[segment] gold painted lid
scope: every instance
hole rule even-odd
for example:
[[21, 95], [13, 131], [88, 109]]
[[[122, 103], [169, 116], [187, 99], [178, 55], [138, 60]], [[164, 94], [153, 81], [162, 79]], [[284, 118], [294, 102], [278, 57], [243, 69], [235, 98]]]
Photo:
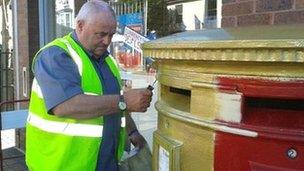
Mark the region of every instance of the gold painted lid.
[[193, 31], [189, 31], [175, 34], [148, 42], [144, 43], [143, 46], [144, 56], [147, 56], [160, 59], [174, 59], [209, 60], [213, 61], [217, 60], [230, 61], [252, 61], [295, 62], [304, 62], [304, 24], [299, 24], [297, 25], [267, 26], [232, 28], [227, 28], [209, 29]]

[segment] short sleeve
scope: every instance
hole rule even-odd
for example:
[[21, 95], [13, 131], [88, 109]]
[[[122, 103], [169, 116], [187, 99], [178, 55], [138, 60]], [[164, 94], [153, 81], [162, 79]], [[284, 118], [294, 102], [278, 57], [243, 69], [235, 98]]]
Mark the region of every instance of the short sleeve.
[[76, 95], [83, 93], [81, 86], [81, 79], [78, 71], [77, 66], [69, 55], [62, 49], [58, 47], [54, 46], [46, 49], [41, 52], [37, 56], [34, 67], [34, 74], [40, 87], [47, 107], [48, 113], [52, 113], [52, 109], [58, 105], [71, 98]]

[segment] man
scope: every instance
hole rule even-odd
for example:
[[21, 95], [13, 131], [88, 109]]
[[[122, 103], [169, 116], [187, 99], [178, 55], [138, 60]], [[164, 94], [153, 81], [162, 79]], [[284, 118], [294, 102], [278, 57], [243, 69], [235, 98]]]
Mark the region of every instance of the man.
[[[28, 121], [26, 128], [26, 162], [30, 171], [84, 171], [104, 170], [109, 171], [118, 170], [118, 162], [123, 152], [126, 132], [134, 146], [143, 147], [145, 140], [138, 132], [132, 118], [126, 112], [145, 112], [150, 105], [152, 92], [146, 89], [131, 89], [124, 93], [121, 89], [121, 81], [119, 71], [114, 60], [107, 51], [113, 35], [116, 31], [116, 21], [114, 12], [104, 1], [88, 1], [82, 6], [76, 19], [76, 30], [63, 38], [58, 38], [41, 49], [36, 55], [33, 61], [33, 70], [35, 77], [33, 82]], [[127, 126], [125, 130], [125, 119]]]

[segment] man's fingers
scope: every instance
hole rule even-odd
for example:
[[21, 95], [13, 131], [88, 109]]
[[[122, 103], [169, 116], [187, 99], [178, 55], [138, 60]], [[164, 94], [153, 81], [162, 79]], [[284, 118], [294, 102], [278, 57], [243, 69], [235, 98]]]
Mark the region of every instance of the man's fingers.
[[150, 107], [150, 104], [152, 100], [152, 96], [153, 94], [150, 90], [144, 89], [131, 89], [125, 93], [125, 99], [127, 103], [128, 110], [131, 112], [143, 112], [147, 111], [147, 108]]
[[144, 90], [144, 94], [148, 96], [152, 96], [152, 91], [147, 89], [142, 89]]

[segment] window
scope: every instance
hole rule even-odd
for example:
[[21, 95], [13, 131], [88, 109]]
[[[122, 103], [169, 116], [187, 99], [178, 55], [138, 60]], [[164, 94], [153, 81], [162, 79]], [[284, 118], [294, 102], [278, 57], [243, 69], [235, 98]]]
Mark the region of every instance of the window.
[[65, 16], [66, 23], [65, 26], [68, 27], [73, 27], [71, 25], [71, 21], [70, 14], [68, 13], [65, 14], [66, 18]]
[[61, 37], [72, 31], [74, 27], [73, 22], [74, 24], [74, 16], [73, 18], [75, 11], [74, 4], [74, 0], [56, 0], [55, 3], [56, 22], [56, 37]]
[[208, 0], [207, 9], [207, 19], [211, 20], [215, 20], [217, 15], [217, 5], [216, 0]]
[[183, 21], [183, 6], [181, 3], [180, 5], [176, 5], [175, 8], [177, 13], [176, 20], [177, 23], [182, 23]]
[[204, 26], [206, 28], [216, 28], [217, 26], [217, 0], [207, 0], [206, 3], [206, 14]]

